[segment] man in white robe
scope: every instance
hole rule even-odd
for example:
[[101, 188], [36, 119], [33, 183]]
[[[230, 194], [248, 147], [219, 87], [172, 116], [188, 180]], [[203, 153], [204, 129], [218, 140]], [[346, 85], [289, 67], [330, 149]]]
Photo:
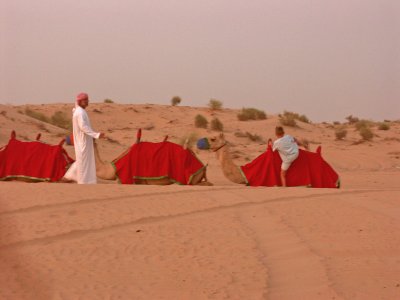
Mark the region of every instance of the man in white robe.
[[80, 93], [76, 99], [75, 109], [73, 111], [73, 132], [76, 161], [73, 167], [75, 168], [73, 177], [76, 177], [77, 184], [96, 184], [97, 182], [94, 152], [93, 139], [103, 138], [105, 137], [104, 133], [95, 132], [91, 127], [90, 121], [85, 109], [89, 103], [89, 96], [85, 93]]

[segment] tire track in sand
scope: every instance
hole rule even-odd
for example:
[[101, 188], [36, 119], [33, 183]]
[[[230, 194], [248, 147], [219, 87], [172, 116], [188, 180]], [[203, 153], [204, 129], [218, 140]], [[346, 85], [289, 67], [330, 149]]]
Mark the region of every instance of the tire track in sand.
[[257, 246], [257, 251], [259, 259], [265, 268], [267, 276], [266, 288], [263, 295], [264, 299], [340, 299], [341, 297], [334, 287], [334, 285], [329, 275], [324, 259], [315, 253], [310, 245], [279, 217], [273, 214], [265, 204], [264, 206], [256, 209], [249, 207], [239, 213], [238, 218], [243, 227], [254, 241]]
[[[301, 200], [305, 201], [335, 195], [329, 192], [327, 192], [309, 195], [293, 196], [286, 196], [274, 198], [267, 198], [257, 201], [240, 201], [240, 199], [247, 199], [245, 196], [235, 192], [233, 195], [240, 198], [233, 204], [221, 204], [215, 201], [215, 206], [211, 206], [201, 209], [188, 209], [179, 213], [173, 213], [173, 209], [169, 214], [146, 216], [124, 222], [100, 225], [98, 228], [87, 228], [71, 230], [53, 235], [34, 238], [27, 240], [21, 240], [1, 245], [0, 250], [31, 246], [45, 245], [49, 243], [66, 240], [80, 238], [93, 234], [101, 234], [115, 231], [133, 226], [142, 225], [166, 221], [188, 216], [228, 210], [233, 209], [242, 209], [254, 207], [259, 207], [271, 203], [297, 201]], [[338, 195], [359, 194], [375, 192], [380, 192], [376, 190], [364, 190], [360, 191], [351, 191], [339, 193]], [[60, 230], [64, 229], [61, 225]], [[97, 215], [94, 210], [94, 215]]]

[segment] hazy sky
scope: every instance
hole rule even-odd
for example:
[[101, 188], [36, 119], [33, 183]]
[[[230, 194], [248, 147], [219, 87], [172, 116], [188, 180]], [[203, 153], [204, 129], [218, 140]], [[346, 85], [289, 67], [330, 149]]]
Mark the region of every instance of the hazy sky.
[[0, 0], [0, 103], [19, 104], [72, 102], [77, 92], [88, 91], [92, 101], [102, 102], [106, 97], [120, 103], [149, 103], [170, 104], [171, 97], [177, 95], [182, 98], [182, 105], [206, 106], [211, 97], [222, 101], [225, 108], [253, 107], [265, 110], [267, 114], [288, 110], [307, 115], [313, 121], [341, 121], [350, 114], [375, 120], [400, 119], [400, 0], [394, 0], [144, 0], [140, 1], [132, 0]]

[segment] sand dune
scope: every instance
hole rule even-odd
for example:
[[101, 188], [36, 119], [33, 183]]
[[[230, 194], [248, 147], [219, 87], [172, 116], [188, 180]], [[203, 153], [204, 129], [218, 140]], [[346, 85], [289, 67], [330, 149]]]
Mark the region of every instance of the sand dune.
[[[345, 141], [335, 141], [333, 128], [327, 124], [301, 124], [301, 128], [287, 128], [288, 133], [311, 141], [311, 149], [322, 144], [324, 157], [341, 175], [342, 189], [276, 188], [253, 188], [231, 183], [223, 175], [213, 153], [198, 152], [200, 159], [208, 165], [208, 178], [215, 186], [130, 186], [104, 181], [94, 186], [67, 184], [0, 182], [0, 299], [400, 299], [400, 208], [398, 202], [400, 194], [400, 167], [399, 150], [400, 124], [394, 123], [389, 131], [375, 131], [374, 141], [357, 144], [359, 136], [351, 127]], [[198, 112], [209, 118], [215, 115], [225, 124], [225, 135], [230, 142], [239, 166], [265, 151], [265, 144], [234, 136], [238, 130], [260, 135], [264, 140], [273, 136], [273, 130], [279, 121], [276, 115], [262, 121], [240, 122], [236, 119], [237, 111], [228, 109], [216, 113], [204, 108], [178, 107], [148, 105], [91, 104], [88, 109], [95, 129], [105, 131], [114, 142], [101, 141], [99, 146], [104, 159], [111, 160], [134, 142], [136, 128], [149, 126], [143, 133], [143, 140], [158, 141], [168, 134], [171, 140], [178, 142], [187, 134], [199, 137], [216, 133], [209, 130], [193, 128], [193, 119]], [[68, 131], [31, 118], [22, 113], [26, 107], [0, 106], [0, 146], [7, 144], [11, 129], [15, 129], [20, 138], [34, 139], [38, 131], [42, 130], [42, 139], [56, 144]], [[59, 110], [70, 112], [72, 105], [68, 104], [29, 106], [49, 116]], [[72, 146], [66, 146], [67, 151], [74, 157]]]

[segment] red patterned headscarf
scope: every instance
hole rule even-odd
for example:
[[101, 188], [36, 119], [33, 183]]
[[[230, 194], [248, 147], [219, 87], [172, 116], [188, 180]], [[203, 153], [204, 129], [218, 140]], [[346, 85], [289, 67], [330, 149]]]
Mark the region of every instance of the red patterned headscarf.
[[88, 94], [81, 92], [83, 93], [79, 93], [76, 97], [75, 104], [75, 108], [73, 109], [73, 113], [78, 106], [79, 108], [79, 102], [83, 100], [88, 100], [89, 98]]
[[84, 100], [88, 100], [89, 98], [87, 93], [79, 93], [76, 98], [77, 103], [78, 102]]

